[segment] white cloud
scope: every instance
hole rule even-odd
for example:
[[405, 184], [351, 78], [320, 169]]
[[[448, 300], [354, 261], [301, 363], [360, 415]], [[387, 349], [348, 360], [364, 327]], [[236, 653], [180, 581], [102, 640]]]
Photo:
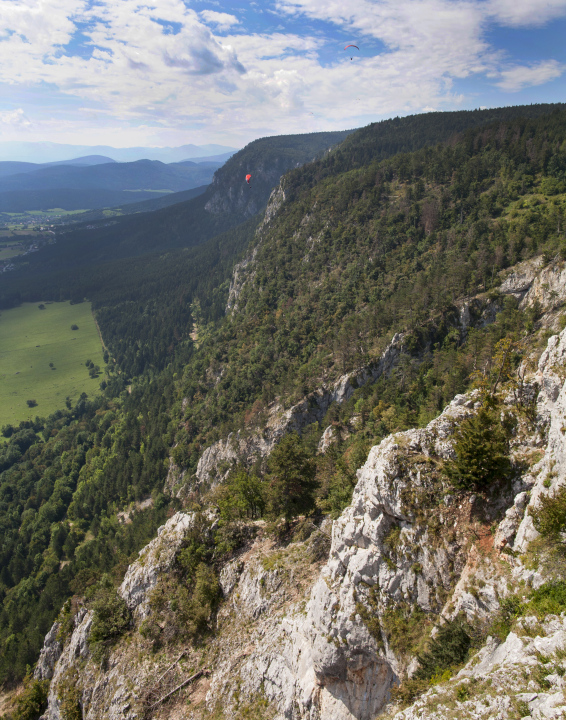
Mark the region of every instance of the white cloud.
[[502, 24], [514, 27], [527, 26], [541, 26], [552, 20], [566, 15], [566, 0], [489, 0], [485, 10], [497, 21]]
[[513, 92], [521, 90], [525, 88], [544, 84], [561, 76], [566, 68], [565, 66], [553, 60], [535, 63], [530, 66], [525, 66], [517, 65], [504, 70], [499, 75], [501, 79], [496, 83], [499, 88], [508, 92]]
[[[183, 0], [159, 0], [150, 4], [137, 0], [23, 0], [0, 0], [0, 85], [27, 88], [53, 88], [52, 118], [48, 119], [39, 107], [35, 114], [20, 100], [35, 130], [53, 138], [55, 132], [84, 132], [89, 126], [100, 142], [126, 137], [129, 128], [134, 142], [165, 142], [186, 141], [188, 129], [194, 131], [190, 141], [206, 141], [214, 136], [218, 141], [236, 142], [260, 135], [352, 127], [392, 114], [458, 107], [465, 99], [455, 91], [456, 81], [474, 76], [490, 78], [501, 90], [513, 91], [547, 82], [561, 75], [564, 67], [550, 59], [525, 67], [496, 51], [486, 40], [486, 30], [495, 23], [517, 26], [544, 22], [563, 13], [566, 0], [287, 0], [275, 0], [282, 30], [245, 34], [244, 15], [204, 10], [198, 13]], [[322, 31], [316, 36], [284, 31], [286, 17], [329, 22], [347, 33], [361, 48], [353, 63], [337, 41], [334, 59], [321, 61], [333, 39]], [[56, 106], [59, 98], [70, 97], [66, 110]], [[375, 39], [381, 43], [381, 52], [375, 51]]]
[[215, 25], [220, 31], [224, 31], [235, 25], [239, 24], [239, 20], [233, 15], [227, 13], [205, 10], [200, 12], [200, 16], [206, 23]]
[[25, 114], [23, 108], [19, 108], [12, 111], [0, 111], [0, 124], [12, 128], [29, 128], [32, 124]]
[[84, 0], [50, 0], [49, 4], [38, 0], [0, 0], [0, 38], [10, 46], [25, 45], [30, 52], [50, 54], [55, 46], [67, 44], [76, 29], [74, 19], [84, 11], [86, 4]]

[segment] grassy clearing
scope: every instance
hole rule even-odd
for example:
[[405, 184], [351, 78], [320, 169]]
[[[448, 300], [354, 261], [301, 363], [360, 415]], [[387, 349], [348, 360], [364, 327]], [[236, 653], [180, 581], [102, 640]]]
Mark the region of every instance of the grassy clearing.
[[0, 247], [0, 260], [5, 260], [18, 255], [23, 252], [23, 248], [20, 247], [16, 248], [4, 248]]
[[[0, 315], [0, 425], [19, 422], [37, 415], [44, 417], [64, 406], [67, 395], [75, 402], [83, 391], [92, 396], [98, 392], [102, 376], [97, 379], [90, 378], [85, 362], [88, 358], [96, 365], [104, 367], [101, 342], [91, 311], [91, 304], [86, 302], [74, 305], [66, 303], [45, 303], [45, 310], [40, 310], [37, 304], [26, 304], [14, 309], [2, 311]], [[37, 400], [37, 407], [28, 408], [27, 399]], [[74, 323], [80, 328], [75, 331], [70, 328]]]

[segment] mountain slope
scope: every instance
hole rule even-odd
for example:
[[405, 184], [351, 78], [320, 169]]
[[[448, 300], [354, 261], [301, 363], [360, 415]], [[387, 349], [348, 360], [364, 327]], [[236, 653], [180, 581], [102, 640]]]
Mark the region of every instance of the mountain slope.
[[[564, 548], [552, 560], [537, 553], [531, 508], [536, 518], [540, 495], [551, 497], [566, 477], [561, 429], [566, 419], [566, 384], [560, 376], [566, 355], [566, 331], [551, 338], [536, 367], [541, 390], [527, 382], [536, 396], [537, 415], [526, 421], [513, 399], [505, 403], [506, 412], [518, 413], [512, 452], [524, 462], [511, 484], [495, 478], [484, 493], [451, 486], [440, 470], [455, 452], [457, 428], [477, 415], [479, 392], [457, 396], [441, 415], [424, 428], [391, 435], [372, 448], [360, 470], [351, 503], [335, 521], [299, 521], [283, 539], [259, 524], [240, 519], [238, 542], [226, 549], [226, 511], [221, 504], [208, 516], [200, 510], [175, 513], [127, 570], [116, 591], [109, 584], [84, 606], [68, 604], [49, 633], [36, 671], [36, 682], [50, 682], [46, 719], [56, 720], [63, 707], [79, 704], [88, 717], [116, 716], [131, 720], [143, 713], [162, 718], [264, 718], [338, 720], [369, 720], [386, 715], [401, 720], [462, 718], [515, 720], [520, 717], [554, 718], [565, 709], [563, 692], [566, 591]], [[122, 611], [130, 622], [111, 637], [107, 614], [112, 606], [114, 622]], [[410, 708], [386, 708], [392, 693], [405, 705], [411, 696], [426, 693]], [[77, 648], [81, 657], [81, 673], [76, 672]], [[531, 454], [534, 442], [539, 449], [536, 460]]]
[[[94, 211], [90, 211], [73, 216], [67, 219], [67, 224], [86, 223], [90, 223], [101, 220], [106, 220], [110, 217], [145, 212], [150, 212], [184, 202], [185, 202], [201, 195], [205, 192], [208, 186], [205, 185], [175, 193], [167, 193], [158, 197], [152, 192], [152, 198], [138, 202], [129, 202], [131, 195], [128, 196], [125, 203], [119, 206], [109, 207], [105, 206], [106, 209]], [[137, 195], [142, 193], [138, 191]]]
[[[52, 208], [71, 210], [108, 207], [138, 199], [142, 200], [155, 198], [156, 194], [181, 191], [208, 184], [221, 163], [187, 163], [166, 165], [160, 162], [143, 160], [132, 163], [117, 163], [112, 161], [108, 163], [81, 165], [50, 164], [32, 168], [26, 167], [24, 172], [12, 174], [14, 163], [5, 163], [8, 167], [4, 176], [0, 166], [0, 206], [2, 212], [22, 212], [28, 210], [46, 210]], [[133, 198], [127, 195], [134, 193]]]
[[[160, 647], [178, 657], [178, 637], [214, 653], [219, 574], [266, 521], [269, 533], [257, 548], [257, 570], [240, 588], [253, 618], [264, 613], [270, 592], [293, 593], [293, 583], [285, 586], [286, 547], [294, 530], [306, 534], [317, 512], [337, 516], [347, 507], [369, 448], [384, 441], [391, 452], [391, 479], [403, 471], [405, 440], [415, 464], [413, 477], [434, 485], [441, 467], [409, 442], [449, 403], [456, 394], [470, 389], [476, 369], [482, 384], [498, 385], [503, 356], [514, 367], [542, 349], [547, 327], [555, 327], [565, 295], [561, 259], [566, 199], [563, 150], [566, 122], [563, 111], [532, 120], [515, 119], [472, 130], [456, 141], [316, 177], [332, 165], [332, 154], [284, 176], [265, 213], [193, 248], [165, 248], [151, 255], [113, 260], [106, 239], [95, 268], [77, 262], [71, 274], [66, 266], [46, 277], [31, 257], [28, 276], [1, 277], [13, 303], [38, 291], [52, 297], [92, 298], [110, 357], [102, 397], [73, 399], [57, 415], [5, 430], [0, 487], [1, 556], [0, 672], [3, 679], [15, 681], [35, 659], [43, 636], [72, 592], [103, 609], [116, 598], [112, 587], [161, 524], [180, 507], [197, 512], [198, 526], [175, 561], [172, 579], [156, 597], [156, 622], [145, 625], [142, 634], [120, 621], [151, 668]], [[403, 544], [395, 534], [390, 541], [403, 550], [398, 559], [411, 594], [421, 586], [419, 537]], [[536, 259], [544, 268], [531, 303], [518, 304], [533, 278], [517, 267], [515, 281], [504, 288], [499, 274], [517, 261]], [[357, 653], [317, 632], [327, 678], [339, 678], [343, 660]], [[284, 465], [297, 465], [308, 482], [297, 496], [278, 485]], [[392, 606], [387, 628], [430, 626], [403, 606]], [[150, 224], [145, 214], [137, 238], [119, 238], [134, 246], [155, 231], [153, 250], [170, 228]], [[391, 678], [391, 661], [370, 645], [374, 665]], [[229, 670], [217, 678], [227, 713], [238, 684], [220, 687]], [[517, 423], [530, 423], [532, 404], [520, 394]], [[73, 630], [74, 601], [61, 616], [66, 633]], [[215, 471], [202, 481], [198, 469], [206, 453]], [[354, 554], [372, 544], [349, 536], [346, 545]], [[308, 583], [315, 579], [301, 557], [294, 564]], [[236, 191], [231, 200], [243, 217], [248, 205]], [[491, 523], [461, 527], [487, 537]], [[228, 482], [207, 495], [211, 481], [228, 475]], [[384, 569], [397, 562], [392, 550], [379, 561]], [[511, 502], [504, 484], [499, 487], [502, 510]], [[178, 208], [153, 214], [161, 221], [180, 212]], [[506, 385], [496, 403], [513, 394], [514, 385]], [[367, 633], [356, 618], [354, 639]], [[349, 605], [339, 621], [353, 623]], [[206, 519], [210, 511], [220, 521], [212, 528]], [[258, 667], [266, 667], [266, 655], [258, 653]], [[232, 178], [240, 178], [241, 168], [235, 161]], [[465, 491], [466, 507], [477, 492]], [[222, 219], [200, 206], [204, 217]], [[502, 340], [510, 349], [497, 357]], [[167, 627], [189, 635], [161, 633]], [[311, 514], [302, 525], [296, 515]], [[235, 564], [225, 578], [239, 574]], [[379, 360], [390, 350], [390, 364]], [[398, 437], [401, 455], [391, 446]], [[280, 501], [292, 497], [291, 510]]]
[[[339, 132], [265, 139], [254, 142], [228, 160], [221, 176], [205, 193], [185, 203], [144, 215], [115, 220], [109, 227], [108, 219], [102, 220], [99, 227], [79, 228], [58, 236], [56, 245], [49, 246], [25, 260], [26, 268], [16, 277], [7, 279], [0, 303], [12, 304], [15, 294], [31, 291], [33, 286], [40, 295], [43, 291], [37, 278], [63, 269], [95, 265], [113, 260], [197, 245], [216, 235], [240, 224], [261, 210], [266, 203], [274, 185], [278, 182], [282, 172], [309, 160], [346, 136], [347, 132]], [[248, 188], [240, 169], [245, 166], [254, 176], [254, 184]], [[68, 276], [60, 291], [68, 295], [73, 292], [72, 276]], [[225, 196], [227, 204], [218, 208], [218, 196]], [[45, 282], [52, 288], [54, 282], [61, 283], [60, 276]], [[26, 279], [34, 276], [33, 284]]]

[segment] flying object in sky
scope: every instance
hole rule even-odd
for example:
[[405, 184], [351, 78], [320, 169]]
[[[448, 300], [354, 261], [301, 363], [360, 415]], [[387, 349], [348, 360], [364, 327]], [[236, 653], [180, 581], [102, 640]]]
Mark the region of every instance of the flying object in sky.
[[247, 174], [246, 177], [246, 181], [249, 187], [250, 184], [251, 174]]
[[[349, 48], [354, 48], [358, 50], [359, 52], [359, 47], [355, 45], [351, 44], [349, 45], [348, 45], [343, 49], [345, 50]], [[353, 60], [353, 56], [351, 56], [351, 61]]]

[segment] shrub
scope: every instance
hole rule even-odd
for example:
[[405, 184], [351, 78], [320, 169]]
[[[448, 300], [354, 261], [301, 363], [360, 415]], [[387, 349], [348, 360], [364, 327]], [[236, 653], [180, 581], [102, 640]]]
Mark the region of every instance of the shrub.
[[522, 612], [522, 603], [519, 597], [512, 595], [501, 600], [499, 610], [493, 619], [489, 627], [489, 634], [493, 635], [502, 641], [504, 641], [511, 630], [514, 621]]
[[551, 614], [559, 614], [566, 609], [566, 582], [562, 581], [556, 581], [544, 584], [532, 592], [530, 599], [525, 607], [524, 612], [534, 612], [537, 616], [542, 617]]
[[416, 679], [429, 680], [434, 676], [461, 664], [466, 660], [471, 644], [471, 637], [467, 627], [461, 619], [458, 618], [440, 627], [435, 638], [431, 639], [427, 650], [418, 656], [419, 667], [415, 674]]
[[81, 704], [82, 694], [77, 685], [78, 675], [71, 670], [67, 672], [64, 680], [59, 687], [58, 698], [60, 702], [60, 714], [62, 720], [82, 720], [83, 716], [82, 708]]
[[75, 324], [72, 324], [71, 326], [71, 330], [74, 331], [78, 330], [79, 328], [79, 326]]
[[425, 613], [417, 606], [413, 607], [399, 607], [392, 609], [387, 609], [382, 616], [382, 623], [389, 645], [397, 657], [412, 655], [418, 648], [419, 643], [429, 628]]
[[47, 706], [47, 697], [49, 685], [49, 680], [35, 680], [29, 671], [24, 680], [24, 691], [16, 698], [16, 708], [12, 716], [12, 720], [36, 720], [40, 717]]
[[227, 523], [246, 518], [255, 519], [263, 514], [265, 507], [265, 502], [261, 480], [253, 473], [249, 473], [243, 468], [239, 468], [231, 474], [225, 483], [220, 486], [216, 492], [216, 503], [219, 509], [221, 523]]
[[455, 436], [454, 449], [456, 458], [447, 462], [444, 467], [444, 474], [454, 486], [465, 489], [473, 489], [480, 490], [485, 489], [494, 481], [508, 476], [511, 470], [511, 463], [509, 457], [508, 433], [495, 412], [483, 406], [476, 415], [465, 419], [461, 424]]
[[32, 408], [37, 406], [37, 401], [34, 399], [28, 399], [26, 402], [28, 406], [28, 407]]
[[560, 486], [552, 496], [544, 495], [540, 495], [538, 506], [531, 511], [535, 528], [544, 538], [555, 541], [561, 541], [561, 533], [566, 532], [566, 486]]
[[89, 640], [92, 647], [93, 658], [99, 663], [104, 657], [107, 648], [113, 644], [129, 627], [131, 619], [130, 611], [125, 602], [115, 589], [109, 576], [103, 576], [94, 593], [92, 607], [94, 614]]

